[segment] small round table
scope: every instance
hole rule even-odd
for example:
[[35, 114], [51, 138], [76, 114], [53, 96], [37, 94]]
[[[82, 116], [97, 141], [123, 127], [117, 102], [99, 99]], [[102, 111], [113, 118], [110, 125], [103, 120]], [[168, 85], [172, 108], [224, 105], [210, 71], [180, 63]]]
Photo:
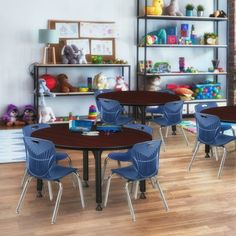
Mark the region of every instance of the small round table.
[[236, 106], [223, 106], [221, 107], [216, 107], [205, 109], [202, 112], [204, 113], [218, 116], [222, 122], [236, 123]]
[[88, 151], [92, 151], [95, 159], [95, 170], [96, 192], [96, 201], [97, 205], [96, 210], [102, 210], [102, 192], [101, 169], [101, 156], [103, 151], [112, 150], [116, 150], [127, 149], [131, 148], [135, 144], [141, 142], [152, 140], [152, 136], [146, 133], [139, 130], [124, 128], [119, 132], [106, 134], [105, 132], [100, 132], [98, 136], [85, 136], [80, 133], [70, 131], [67, 123], [62, 125], [57, 125], [53, 126], [33, 132], [32, 135], [34, 137], [45, 139], [52, 141], [56, 147], [61, 148], [77, 150], [83, 150], [83, 177], [84, 181], [88, 181]]
[[165, 103], [180, 100], [179, 96], [173, 94], [157, 92], [153, 91], [115, 91], [117, 92], [102, 93], [97, 96], [97, 98], [104, 98], [111, 99], [119, 101], [121, 105], [128, 106], [139, 107], [141, 112], [141, 123], [145, 125], [145, 110], [146, 106], [153, 106], [164, 105]]

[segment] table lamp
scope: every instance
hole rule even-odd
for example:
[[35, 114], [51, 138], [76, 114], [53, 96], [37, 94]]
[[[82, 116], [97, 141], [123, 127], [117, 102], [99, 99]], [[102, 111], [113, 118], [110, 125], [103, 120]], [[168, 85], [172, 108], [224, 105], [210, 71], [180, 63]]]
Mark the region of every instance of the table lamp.
[[43, 64], [47, 64], [48, 62], [48, 51], [51, 50], [52, 54], [52, 63], [55, 64], [56, 64], [55, 49], [54, 47], [50, 47], [50, 44], [55, 44], [59, 43], [59, 34], [57, 30], [47, 29], [39, 29], [39, 43], [43, 43], [48, 45], [45, 48], [44, 46], [43, 59]]

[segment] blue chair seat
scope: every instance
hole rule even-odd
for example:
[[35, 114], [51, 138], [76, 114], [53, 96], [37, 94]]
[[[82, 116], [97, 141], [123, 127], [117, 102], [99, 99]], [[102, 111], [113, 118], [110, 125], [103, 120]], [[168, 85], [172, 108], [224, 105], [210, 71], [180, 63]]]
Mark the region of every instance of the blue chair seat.
[[222, 134], [220, 132], [219, 136], [218, 134], [216, 138], [215, 136], [214, 142], [211, 143], [211, 145], [216, 146], [223, 146], [228, 143], [235, 140], [236, 139], [235, 136], [231, 136]]
[[[161, 126], [169, 126], [169, 121], [164, 117], [158, 117], [152, 120], [157, 123]], [[170, 125], [174, 125], [176, 124], [172, 124]]]
[[64, 160], [68, 158], [68, 154], [63, 152], [56, 152], [55, 157], [57, 161]]
[[72, 173], [77, 171], [77, 169], [72, 167], [66, 167], [62, 166], [55, 164], [57, 165], [52, 166], [49, 171], [48, 175], [43, 179], [46, 179], [52, 181], [60, 180], [62, 178]]
[[108, 158], [113, 160], [127, 162], [131, 161], [131, 158], [129, 150], [128, 152], [116, 152], [110, 153], [108, 154]]
[[[138, 172], [137, 174], [137, 169], [132, 165], [130, 166], [114, 169], [111, 170], [112, 174], [117, 174], [121, 176], [130, 181], [139, 181], [147, 179], [141, 175], [140, 176]], [[153, 173], [152, 176], [149, 176], [150, 178], [156, 175], [157, 175], [157, 171]]]

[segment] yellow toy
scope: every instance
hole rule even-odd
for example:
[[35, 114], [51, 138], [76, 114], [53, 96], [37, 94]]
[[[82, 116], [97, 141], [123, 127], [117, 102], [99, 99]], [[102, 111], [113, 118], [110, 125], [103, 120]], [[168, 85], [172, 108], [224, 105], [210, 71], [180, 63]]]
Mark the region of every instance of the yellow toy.
[[163, 10], [164, 5], [164, 1], [162, 0], [153, 0], [152, 3], [153, 8], [154, 6], [154, 10], [153, 15], [162, 15], [163, 11], [162, 8]]

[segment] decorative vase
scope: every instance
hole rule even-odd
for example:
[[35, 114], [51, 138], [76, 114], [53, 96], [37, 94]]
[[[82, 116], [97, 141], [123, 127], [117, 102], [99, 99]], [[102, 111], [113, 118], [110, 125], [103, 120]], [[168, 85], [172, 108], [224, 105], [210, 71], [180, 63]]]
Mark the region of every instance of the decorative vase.
[[193, 16], [193, 10], [186, 10], [186, 16]]
[[203, 17], [204, 13], [204, 11], [197, 11], [197, 16], [199, 17]]
[[212, 63], [214, 70], [218, 69], [219, 63], [221, 61], [217, 60], [212, 60]]

